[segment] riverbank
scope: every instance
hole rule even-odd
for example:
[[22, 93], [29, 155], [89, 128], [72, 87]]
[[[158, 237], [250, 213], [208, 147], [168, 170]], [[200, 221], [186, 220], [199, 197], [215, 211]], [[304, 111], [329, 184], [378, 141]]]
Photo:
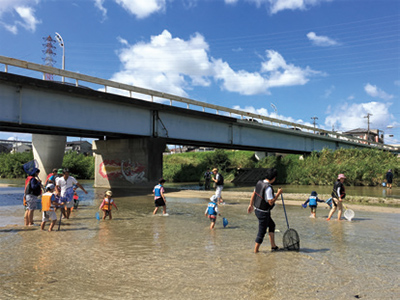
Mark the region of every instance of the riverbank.
[[[349, 208], [359, 211], [379, 212], [390, 213], [400, 213], [400, 199], [368, 197], [353, 197], [349, 196], [345, 205]], [[167, 197], [178, 198], [209, 198], [214, 194], [213, 191], [191, 190], [176, 190], [164, 193]], [[239, 202], [246, 202], [251, 198], [252, 192], [223, 191], [222, 195], [226, 203]], [[309, 194], [295, 193], [286, 193], [284, 196], [285, 204], [289, 205], [300, 206], [309, 196]], [[329, 195], [321, 194], [318, 196], [322, 199], [328, 199]], [[326, 205], [320, 204], [320, 208]]]

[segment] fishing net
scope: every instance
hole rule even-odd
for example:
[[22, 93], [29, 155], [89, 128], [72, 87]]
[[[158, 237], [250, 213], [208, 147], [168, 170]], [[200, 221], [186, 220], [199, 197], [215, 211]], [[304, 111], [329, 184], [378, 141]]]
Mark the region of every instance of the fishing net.
[[353, 217], [354, 219], [355, 214], [353, 210], [349, 209], [346, 209], [344, 213], [344, 217], [348, 220], [351, 221], [352, 219]]
[[300, 249], [300, 241], [298, 233], [293, 229], [289, 229], [284, 233], [283, 240], [283, 245], [286, 250], [297, 251], [301, 250]]
[[36, 175], [35, 174], [38, 169], [38, 164], [36, 160], [32, 160], [24, 164], [23, 167], [24, 171], [30, 176]]

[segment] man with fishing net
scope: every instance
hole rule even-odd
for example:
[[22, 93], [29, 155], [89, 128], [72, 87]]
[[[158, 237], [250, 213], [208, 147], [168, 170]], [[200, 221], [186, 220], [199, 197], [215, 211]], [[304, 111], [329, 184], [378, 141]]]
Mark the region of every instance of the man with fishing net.
[[272, 185], [275, 181], [277, 176], [277, 169], [268, 169], [264, 180], [258, 181], [254, 191], [251, 198], [250, 203], [246, 212], [250, 213], [254, 210], [259, 222], [259, 226], [258, 233], [256, 238], [255, 243], [254, 253], [258, 253], [261, 245], [264, 239], [268, 227], [269, 238], [271, 245], [271, 250], [274, 251], [278, 250], [279, 248], [275, 243], [274, 230], [275, 232], [275, 224], [271, 217], [271, 211], [275, 205], [275, 203], [278, 198], [282, 193], [282, 189], [280, 187], [275, 195]]

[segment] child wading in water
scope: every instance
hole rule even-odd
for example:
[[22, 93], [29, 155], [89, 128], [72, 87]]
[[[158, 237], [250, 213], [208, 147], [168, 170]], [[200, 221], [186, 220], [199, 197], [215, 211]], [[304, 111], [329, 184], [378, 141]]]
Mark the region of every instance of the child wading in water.
[[311, 195], [302, 206], [305, 208], [306, 208], [308, 202], [311, 210], [311, 213], [310, 218], [316, 218], [316, 214], [317, 204], [318, 206], [317, 202], [324, 202], [324, 200], [320, 200], [317, 196], [318, 196], [317, 192], [313, 191], [312, 190]]
[[217, 217], [217, 215], [221, 216], [221, 215], [218, 210], [218, 197], [215, 195], [213, 195], [210, 199], [211, 201], [209, 202], [205, 212], [205, 216], [209, 216], [207, 217], [211, 220], [210, 229], [214, 229]]
[[103, 220], [105, 220], [108, 214], [110, 221], [112, 218], [112, 212], [111, 214], [112, 206], [114, 206], [118, 211], [118, 209], [114, 201], [111, 197], [112, 197], [112, 193], [111, 191], [107, 191], [105, 194], [105, 197], [99, 208], [103, 210]]
[[163, 207], [163, 214], [164, 216], [168, 216], [168, 214], [166, 212], [166, 200], [164, 194], [164, 189], [163, 185], [166, 181], [162, 178], [159, 180], [159, 184], [154, 187], [153, 192], [154, 194], [155, 208], [153, 212], [153, 214], [154, 216], [157, 212], [159, 207]]

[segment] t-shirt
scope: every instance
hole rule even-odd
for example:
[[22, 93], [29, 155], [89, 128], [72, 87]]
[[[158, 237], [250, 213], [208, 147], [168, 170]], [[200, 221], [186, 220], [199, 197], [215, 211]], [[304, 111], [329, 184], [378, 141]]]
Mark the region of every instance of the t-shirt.
[[66, 181], [63, 176], [56, 179], [56, 185], [61, 187], [61, 197], [65, 197], [65, 196], [67, 189], [71, 188], [78, 183], [76, 179], [74, 177], [70, 176], [69, 176]]

